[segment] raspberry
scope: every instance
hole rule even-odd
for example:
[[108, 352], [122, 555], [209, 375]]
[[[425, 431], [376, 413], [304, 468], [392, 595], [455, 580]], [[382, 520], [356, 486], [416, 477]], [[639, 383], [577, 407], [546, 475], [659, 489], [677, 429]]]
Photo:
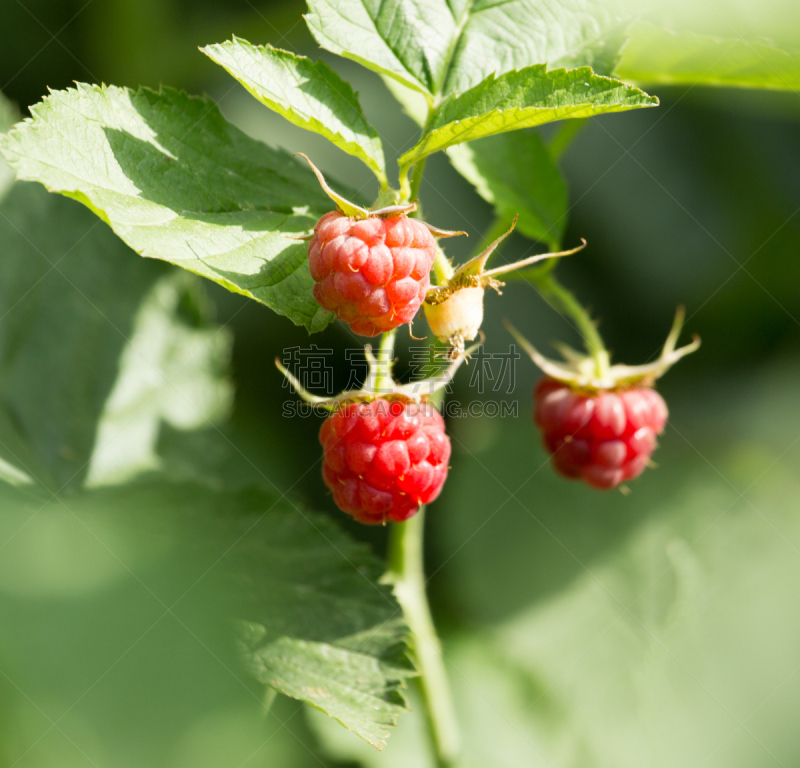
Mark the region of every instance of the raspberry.
[[567, 478], [580, 479], [595, 488], [610, 489], [642, 473], [656, 445], [656, 436], [662, 432], [667, 419], [667, 407], [662, 397], [652, 389], [645, 387], [599, 392], [593, 395], [579, 394], [562, 382], [547, 376], [539, 381], [534, 390], [534, 420], [543, 433], [543, 442], [557, 471]]
[[369, 524], [384, 523], [388, 520], [400, 522], [414, 516], [422, 504], [426, 504], [438, 497], [447, 475], [451, 448], [442, 417], [431, 404], [382, 399], [347, 404], [328, 417], [322, 425], [319, 437], [324, 451], [323, 478], [339, 508], [361, 522]]
[[429, 287], [429, 276], [436, 253], [435, 240], [426, 225], [403, 214], [385, 218], [374, 216], [359, 220], [334, 211], [323, 215], [315, 227], [313, 239], [309, 243], [308, 256], [311, 275], [315, 281], [314, 296], [322, 307], [333, 312], [358, 335], [373, 336], [412, 321], [424, 300]]

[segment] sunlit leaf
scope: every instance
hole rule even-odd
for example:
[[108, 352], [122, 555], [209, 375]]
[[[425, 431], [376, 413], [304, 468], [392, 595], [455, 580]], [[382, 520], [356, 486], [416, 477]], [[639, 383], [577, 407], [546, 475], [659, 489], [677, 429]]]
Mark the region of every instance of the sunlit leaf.
[[32, 110], [34, 116], [7, 133], [0, 148], [20, 179], [39, 181], [49, 189], [80, 200], [111, 225], [115, 232], [141, 255], [170, 262], [211, 279], [229, 289], [255, 299], [313, 331], [321, 330], [333, 317], [314, 300], [305, 246], [281, 236], [311, 229], [319, 213], [332, 207], [311, 172], [290, 156], [251, 139], [225, 121], [212, 101], [168, 89], [135, 91], [113, 87], [80, 85], [75, 89], [55, 92]]
[[558, 250], [567, 220], [567, 191], [565, 182], [548, 148], [537, 133], [530, 132], [510, 132], [449, 148], [447, 153], [454, 167], [470, 182], [484, 199], [495, 207], [497, 215], [510, 222], [518, 215], [517, 230], [529, 238], [547, 243], [554, 250]]
[[360, 159], [375, 172], [379, 179], [386, 181], [383, 150], [378, 134], [365, 118], [357, 97], [351, 86], [322, 61], [317, 61], [269, 46], [256, 46], [244, 40], [235, 38], [224, 43], [207, 46], [201, 50], [230, 73], [258, 100], [296, 125], [324, 136], [344, 151]]
[[399, 159], [400, 166], [408, 166], [433, 153], [457, 144], [508, 131], [531, 127], [566, 118], [579, 118], [658, 105], [658, 100], [638, 89], [613, 79], [596, 75], [587, 67], [571, 70], [547, 70], [546, 65], [536, 65], [496, 77], [491, 76], [469, 91], [446, 98], [426, 125], [423, 138]]

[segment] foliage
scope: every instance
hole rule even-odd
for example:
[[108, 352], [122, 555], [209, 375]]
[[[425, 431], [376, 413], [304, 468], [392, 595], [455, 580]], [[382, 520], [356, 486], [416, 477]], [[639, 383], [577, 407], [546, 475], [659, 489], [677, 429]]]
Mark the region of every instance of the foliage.
[[[181, 431], [217, 426], [228, 411], [232, 389], [226, 375], [231, 337], [208, 319], [203, 292], [191, 276], [167, 272], [157, 263], [139, 260], [101, 224], [67, 201], [61, 201], [30, 185], [18, 182], [0, 207], [0, 237], [3, 253], [2, 409], [0, 422], [3, 565], [1, 579], [7, 596], [31, 596], [66, 601], [120, 584], [139, 585], [167, 613], [202, 581], [213, 582], [199, 588], [209, 612], [202, 631], [233, 636], [233, 619], [247, 623], [239, 642], [246, 646], [249, 670], [257, 679], [324, 710], [380, 748], [405, 703], [400, 688], [413, 669], [405, 655], [405, 627], [389, 588], [378, 584], [381, 564], [324, 517], [301, 508], [268, 489], [209, 487], [200, 474], [186, 480], [164, 471], [158, 449], [159, 432], [168, 425]], [[7, 625], [10, 646], [26, 637], [23, 626], [12, 618]], [[138, 574], [167, 566], [175, 572], [160, 575], [152, 586]], [[194, 635], [191, 622], [177, 618]]]
[[[332, 520], [298, 502], [296, 487], [242, 486], [204, 454], [201, 432], [231, 446], [229, 414], [235, 403], [230, 332], [217, 323], [198, 275], [267, 307], [313, 334], [334, 319], [314, 301], [303, 237], [332, 205], [306, 163], [244, 134], [210, 100], [165, 87], [157, 90], [81, 84], [50, 94], [0, 140], [0, 373], [0, 607], [5, 618], [1, 657], [13, 661], [13, 675], [4, 671], [0, 763], [13, 765], [30, 753], [43, 764], [69, 765], [84, 758], [111, 765], [172, 763], [176, 746], [165, 736], [135, 746], [131, 734], [164, 730], [171, 710], [216, 723], [244, 700], [261, 711], [264, 686], [322, 711], [310, 720], [328, 756], [362, 763], [432, 765], [418, 693], [389, 753], [378, 755], [406, 706], [405, 685], [416, 674], [399, 605], [382, 576], [383, 563]], [[442, 507], [459, 510], [436, 541], [453, 559], [468, 543], [475, 553], [452, 564], [459, 590], [449, 609], [467, 613], [445, 650], [467, 739], [464, 765], [653, 765], [700, 762], [742, 766], [762, 760], [770, 724], [749, 722], [776, 693], [795, 709], [796, 690], [778, 678], [796, 663], [797, 619], [780, 590], [797, 579], [792, 477], [774, 476], [754, 501], [720, 481], [697, 481], [688, 449], [669, 455], [679, 469], [650, 485], [623, 514], [619, 497], [597, 501], [557, 485], [539, 487], [543, 518], [504, 518], [504, 533], [470, 544], [498, 510], [480, 464], [528, 514], [505, 473], [531, 454], [529, 425], [502, 423], [504, 450], [480, 459], [480, 427], [462, 422], [453, 432], [460, 450]], [[378, 179], [381, 205], [415, 198], [426, 159], [441, 150], [487, 204], [502, 232], [517, 213], [519, 234], [556, 250], [564, 240], [569, 204], [560, 157], [586, 118], [654, 106], [659, 100], [635, 85], [716, 85], [791, 91], [800, 81], [800, 46], [684, 28], [623, 1], [398, 0], [391, 2], [309, 0], [308, 26], [320, 46], [380, 74], [421, 131], [398, 159], [400, 190], [395, 190], [369, 104], [328, 63], [236, 38], [201, 49], [270, 110], [362, 162]], [[545, 581], [562, 539], [589, 561], [552, 588], [552, 600], [538, 603], [519, 584]], [[763, 436], [710, 454], [713, 465], [755, 461], [768, 474], [784, 455], [761, 456]], [[157, 696], [120, 704], [112, 685], [119, 673], [124, 681], [164, 678]], [[259, 727], [236, 715], [249, 753], [235, 757], [243, 765], [263, 746]], [[192, 732], [183, 764], [202, 765], [205, 733]], [[12, 106], [0, 99], [0, 131], [17, 121]], [[96, 685], [99, 691], [73, 721], [66, 716]], [[216, 743], [227, 766], [235, 727]], [[292, 451], [285, 432], [256, 437]], [[81, 202], [98, 218], [26, 181]], [[209, 690], [220, 693], [221, 709], [204, 709]], [[54, 737], [39, 744], [33, 720]], [[138, 649], [163, 630], [163, 646]], [[527, 274], [540, 289], [549, 271]], [[492, 625], [480, 634], [462, 630], [476, 624]], [[529, 130], [564, 120], [549, 133]], [[180, 434], [167, 453], [163, 436]], [[337, 192], [365, 201], [334, 181]], [[608, 532], [614, 513], [622, 530]], [[189, 733], [189, 716], [175, 730]]]

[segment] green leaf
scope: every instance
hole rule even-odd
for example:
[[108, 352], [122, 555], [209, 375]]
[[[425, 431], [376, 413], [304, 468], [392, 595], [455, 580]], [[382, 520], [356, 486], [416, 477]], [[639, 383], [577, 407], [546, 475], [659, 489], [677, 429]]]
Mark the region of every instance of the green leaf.
[[7, 460], [53, 490], [118, 479], [160, 466], [155, 444], [165, 423], [182, 431], [215, 425], [226, 412], [233, 392], [226, 377], [231, 344], [230, 334], [210, 322], [198, 279], [153, 261], [139, 259], [92, 214], [72, 202], [50, 195], [38, 185], [17, 182], [0, 208], [0, 377], [1, 413], [0, 436]]
[[[35, 642], [39, 649], [26, 663], [47, 666], [62, 644], [79, 672], [80, 692], [66, 697], [71, 704], [99, 676], [160, 617], [179, 628], [182, 654], [164, 659], [170, 673], [187, 653], [198, 655], [203, 665], [237, 678], [238, 701], [250, 701], [242, 692], [247, 670], [284, 693], [317, 706], [380, 749], [405, 705], [400, 690], [413, 670], [405, 655], [405, 628], [390, 589], [378, 583], [382, 564], [327, 517], [300, 509], [260, 488], [215, 489], [196, 482], [171, 482], [155, 477], [136, 482], [90, 489], [59, 498], [36, 487], [0, 485], [0, 543], [5, 544], [0, 564], [0, 605], [4, 614], [5, 640], [0, 642], [0, 659], [9, 644]], [[135, 632], [96, 672], [78, 642], [95, 646], [95, 633], [83, 631], [71, 639], [60, 632], [31, 637], [17, 613], [7, 610], [10, 596], [41, 603], [41, 614], [66, 600], [72, 614], [93, 595], [115, 594], [117, 612], [141, 614], [143, 601], [151, 617], [136, 622]], [[245, 667], [228, 657], [234, 617], [247, 622]], [[158, 688], [158, 674], [137, 674], [135, 687]], [[124, 664], [138, 664], [141, 647]], [[97, 635], [105, 643], [111, 631]], [[163, 655], [163, 640], [156, 645]]]
[[1, 427], [3, 444], [12, 452], [6, 458], [53, 489], [80, 485], [85, 478], [105, 400], [113, 388], [118, 372], [118, 362], [134, 330], [134, 319], [141, 302], [167, 270], [164, 265], [139, 259], [93, 215], [73, 203], [48, 194], [38, 185], [16, 182], [0, 207], [0, 399], [17, 436], [12, 449], [11, 432]]
[[369, 68], [392, 77], [404, 84], [430, 96], [438, 91], [447, 67], [451, 45], [457, 34], [457, 21], [450, 5], [442, 0], [395, 0], [391, 2], [369, 3], [362, 0], [308, 0], [309, 12], [305, 18], [311, 32], [322, 47], [358, 62]]
[[404, 154], [398, 161], [401, 167], [407, 167], [433, 153], [457, 144], [504, 132], [538, 125], [567, 118], [577, 118], [658, 105], [658, 99], [620, 81], [596, 75], [587, 67], [571, 70], [547, 70], [546, 65], [536, 65], [497, 77], [491, 76], [469, 91], [446, 98], [433, 115], [420, 142]]
[[144, 472], [162, 469], [162, 460], [157, 449], [159, 438], [166, 427], [185, 432], [217, 427], [228, 414], [233, 401], [233, 390], [228, 374], [233, 338], [227, 330], [208, 321], [204, 292], [197, 278], [184, 272], [175, 271], [160, 279], [143, 299], [133, 319], [130, 337], [119, 357], [117, 378], [105, 402], [96, 429], [95, 444], [87, 472], [86, 485], [118, 483]]
[[305, 245], [287, 239], [281, 234], [308, 231], [320, 213], [331, 208], [312, 173], [288, 155], [251, 139], [225, 121], [212, 101], [165, 88], [158, 92], [79, 84], [76, 89], [55, 92], [33, 109], [33, 116], [4, 136], [0, 149], [20, 178], [41, 182], [50, 189], [81, 201], [104, 219], [121, 238], [143, 256], [162, 259], [209, 278], [230, 290], [254, 298], [313, 332], [323, 329], [333, 318], [314, 301]]
[[378, 583], [384, 566], [361, 545], [354, 543], [328, 519], [297, 510], [280, 518], [268, 516], [231, 552], [251, 578], [251, 587], [246, 592], [241, 641], [252, 675], [275, 689], [321, 709], [379, 749], [384, 746], [390, 728], [406, 707], [401, 691], [405, 679], [415, 673], [406, 655], [406, 625], [389, 587]]
[[[0, 92], [0, 134], [7, 132], [14, 123], [18, 121], [20, 117], [14, 105]], [[1, 156], [0, 158], [0, 202], [8, 190], [14, 177], [13, 173]]]
[[475, 186], [477, 192], [494, 207], [499, 217], [510, 222], [518, 214], [517, 230], [531, 239], [545, 242], [554, 250], [558, 250], [567, 221], [566, 215], [568, 201], [566, 184], [548, 148], [536, 132], [511, 132], [452, 147], [446, 152], [456, 170]]
[[465, 91], [491, 76], [547, 62], [552, 67], [574, 67], [590, 65], [598, 72], [610, 74], [626, 25], [639, 9], [631, 10], [622, 0], [580, 0], [576, 2], [531, 0], [395, 0], [391, 2], [369, 2], [362, 0], [308, 0], [310, 13], [305, 17], [309, 28], [321, 46], [392, 78], [427, 95], [432, 104], [434, 96]]
[[324, 136], [342, 150], [360, 159], [373, 170], [384, 187], [387, 183], [383, 150], [378, 134], [365, 118], [357, 97], [351, 86], [322, 61], [313, 62], [308, 58], [268, 46], [255, 46], [244, 40], [235, 38], [230, 41], [205, 47], [202, 51], [231, 74], [258, 100], [296, 125]]
[[227, 412], [232, 392], [225, 374], [230, 352], [230, 336], [209, 323], [196, 278], [156, 263], [130, 257], [129, 250], [87, 211], [32, 184], [18, 183], [0, 207], [0, 314], [0, 507], [0, 596], [77, 600], [127, 584], [140, 593], [139, 573], [161, 558], [174, 571], [165, 585], [146, 585], [162, 613], [214, 568], [213, 589], [198, 592], [196, 617], [221, 619], [230, 641], [230, 618], [247, 623], [246, 663], [256, 676], [282, 692], [317, 705], [379, 747], [405, 706], [400, 690], [414, 669], [406, 657], [406, 628], [389, 587], [378, 584], [382, 564], [325, 517], [307, 512], [265, 490], [211, 488], [200, 482], [168, 482], [155, 473], [162, 469], [156, 445], [163, 425], [185, 431], [212, 425]]
[[633, 26], [614, 73], [624, 78], [643, 82], [665, 84], [728, 86], [796, 91], [800, 86], [800, 51], [789, 52], [762, 40], [748, 40], [741, 38], [726, 38], [697, 34], [691, 31], [673, 32], [642, 21]]
[[610, 75], [617, 52], [624, 38], [625, 27], [640, 9], [620, 0], [577, 0], [571, 3], [564, 0], [511, 0], [476, 0], [470, 6], [469, 16], [454, 46], [454, 52], [443, 89], [445, 95], [466, 91], [493, 74], [497, 75], [546, 62], [551, 69], [591, 66], [596, 73]]

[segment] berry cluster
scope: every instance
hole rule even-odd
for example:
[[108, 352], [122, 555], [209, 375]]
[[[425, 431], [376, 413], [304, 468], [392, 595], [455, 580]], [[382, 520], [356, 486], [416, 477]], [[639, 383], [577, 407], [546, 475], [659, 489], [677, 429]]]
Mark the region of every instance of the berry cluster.
[[[442, 417], [426, 400], [452, 381], [456, 370], [472, 351], [464, 345], [478, 336], [483, 319], [483, 297], [487, 287], [500, 288], [499, 277], [540, 261], [574, 254], [587, 244], [565, 251], [537, 255], [489, 269], [486, 264], [517, 222], [479, 254], [457, 268], [443, 257], [436, 265], [437, 285], [431, 290], [430, 274], [440, 253], [435, 239], [466, 233], [445, 231], [408, 217], [417, 205], [386, 189], [369, 210], [347, 200], [331, 189], [318, 169], [306, 158], [326, 194], [336, 203], [336, 210], [323, 214], [308, 237], [308, 261], [316, 300], [361, 336], [375, 336], [411, 322], [424, 302], [427, 321], [433, 335], [448, 346], [449, 368], [430, 378], [403, 386], [391, 378], [391, 359], [377, 360], [368, 344], [364, 349], [370, 371], [362, 387], [331, 398], [312, 395], [276, 360], [276, 364], [306, 401], [333, 410], [319, 431], [323, 452], [323, 479], [339, 508], [361, 522], [373, 524], [405, 521], [438, 496], [446, 479], [451, 448]], [[666, 404], [650, 385], [676, 361], [699, 347], [699, 338], [681, 348], [676, 347], [684, 316], [680, 308], [659, 359], [641, 366], [613, 365], [588, 315], [569, 304], [568, 309], [586, 330], [587, 357], [571, 351], [561, 363], [544, 358], [509, 322], [506, 327], [545, 375], [534, 390], [535, 418], [556, 471], [569, 478], [581, 479], [594, 488], [610, 489], [643, 473], [667, 419]], [[391, 334], [381, 341], [381, 353], [394, 351]]]
[[421, 505], [433, 501], [439, 494], [447, 476], [451, 448], [442, 417], [431, 404], [380, 398], [372, 401], [346, 404], [328, 417], [322, 425], [319, 437], [324, 451], [323, 478], [339, 508], [359, 521], [368, 524], [403, 521], [413, 516]]
[[661, 396], [653, 389], [645, 387], [585, 394], [574, 391], [564, 383], [550, 377], [543, 377], [534, 389], [534, 420], [542, 431], [544, 445], [551, 454], [554, 468], [565, 477], [582, 480], [595, 488], [610, 489], [642, 473], [656, 445], [656, 436], [662, 432], [667, 419], [667, 407]]
[[422, 304], [430, 285], [429, 278], [436, 252], [435, 240], [424, 223], [403, 214], [384, 218], [379, 216], [356, 219], [333, 210], [323, 216], [315, 226], [313, 239], [309, 243], [308, 256], [311, 275], [315, 281], [314, 296], [322, 307], [333, 312], [358, 335], [373, 336], [411, 322]]

